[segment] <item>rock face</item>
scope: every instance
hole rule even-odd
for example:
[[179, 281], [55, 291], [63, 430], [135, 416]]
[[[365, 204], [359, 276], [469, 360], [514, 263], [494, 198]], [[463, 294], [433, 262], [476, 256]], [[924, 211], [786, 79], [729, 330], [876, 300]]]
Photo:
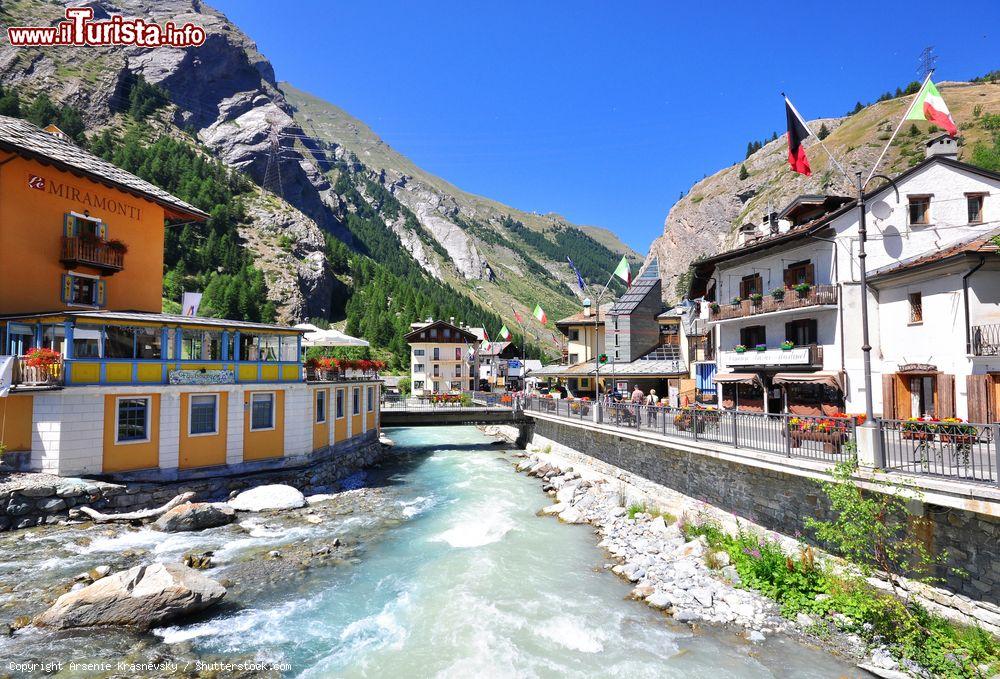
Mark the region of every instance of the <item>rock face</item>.
[[195, 531], [225, 525], [234, 521], [236, 517], [236, 510], [224, 503], [189, 503], [181, 505], [170, 510], [158, 518], [153, 524], [156, 529], [166, 532], [176, 532]]
[[270, 510], [279, 510], [301, 508], [307, 504], [305, 497], [299, 490], [287, 485], [274, 484], [261, 486], [239, 493], [236, 497], [229, 501], [229, 505], [235, 510], [255, 512]]
[[152, 564], [136, 567], [105, 577], [82, 589], [62, 595], [50, 608], [35, 619], [35, 625], [62, 629], [113, 625], [145, 629], [209, 607], [219, 602], [226, 594], [225, 587], [190, 568], [177, 564]]

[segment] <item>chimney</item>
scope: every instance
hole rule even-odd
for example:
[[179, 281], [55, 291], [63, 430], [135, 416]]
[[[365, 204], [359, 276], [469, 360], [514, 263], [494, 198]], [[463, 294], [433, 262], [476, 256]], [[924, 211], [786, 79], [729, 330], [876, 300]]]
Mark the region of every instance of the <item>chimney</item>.
[[957, 143], [955, 138], [946, 133], [941, 133], [925, 142], [925, 157], [928, 158], [935, 156], [940, 156], [953, 159], [957, 159], [958, 150]]
[[449, 323], [452, 325], [456, 324], [455, 323], [455, 317], [450, 317], [449, 319]]
[[583, 316], [589, 318], [591, 315], [591, 310], [592, 304], [591, 299], [587, 298], [583, 300]]

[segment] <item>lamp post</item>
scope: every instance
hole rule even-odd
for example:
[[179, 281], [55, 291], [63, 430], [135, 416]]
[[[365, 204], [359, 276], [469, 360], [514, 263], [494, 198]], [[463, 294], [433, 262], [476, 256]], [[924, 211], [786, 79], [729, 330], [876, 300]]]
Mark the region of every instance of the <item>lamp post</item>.
[[[870, 429], [876, 426], [873, 408], [871, 357], [868, 305], [868, 286], [865, 245], [867, 240], [865, 188], [872, 179], [879, 178], [886, 180], [895, 192], [897, 204], [899, 203], [899, 192], [896, 183], [890, 178], [884, 175], [872, 175], [866, 180], [862, 180], [862, 174], [859, 170], [856, 174], [856, 185], [858, 193], [859, 225], [858, 233], [859, 239], [859, 260], [861, 295], [862, 337], [863, 368], [865, 395], [865, 421], [862, 426]], [[884, 464], [881, 442], [878, 436], [873, 436], [875, 465], [881, 468]]]

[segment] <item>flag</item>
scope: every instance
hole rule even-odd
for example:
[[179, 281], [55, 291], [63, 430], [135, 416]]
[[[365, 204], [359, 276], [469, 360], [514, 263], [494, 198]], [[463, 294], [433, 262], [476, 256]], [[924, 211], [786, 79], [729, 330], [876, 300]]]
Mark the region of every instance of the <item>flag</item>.
[[14, 360], [14, 356], [0, 356], [0, 398], [7, 397], [12, 385], [12, 377]]
[[516, 309], [512, 306], [511, 307], [512, 311], [514, 315], [515, 319], [518, 323], [523, 325], [523, 318]]
[[511, 338], [511, 334], [506, 325], [504, 324], [499, 331], [499, 335], [503, 341], [507, 341]]
[[811, 134], [804, 121], [786, 96], [786, 116], [788, 132], [788, 158], [790, 166], [793, 171], [811, 177], [811, 169], [804, 148], [802, 144]]
[[187, 316], [196, 316], [199, 308], [202, 297], [202, 293], [188, 292], [184, 292], [182, 298], [182, 315]]
[[532, 315], [543, 325], [547, 323], [547, 316], [545, 312], [537, 303]]
[[621, 260], [614, 272], [614, 275], [625, 281], [627, 285], [631, 285], [632, 279], [630, 266], [624, 254]]
[[578, 285], [581, 291], [581, 292], [585, 291], [585, 284], [583, 279], [580, 273], [575, 265], [569, 256], [567, 256], [567, 260], [569, 264], [574, 272], [576, 276]]
[[924, 86], [918, 94], [903, 120], [927, 120], [946, 130], [952, 136], [957, 136], [958, 129], [947, 106], [933, 82], [928, 78]]

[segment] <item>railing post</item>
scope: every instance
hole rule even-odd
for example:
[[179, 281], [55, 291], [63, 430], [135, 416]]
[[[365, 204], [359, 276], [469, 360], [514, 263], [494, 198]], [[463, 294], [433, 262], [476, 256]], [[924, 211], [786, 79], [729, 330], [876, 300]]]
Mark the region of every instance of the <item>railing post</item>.
[[992, 470], [994, 483], [1000, 486], [1000, 424], [995, 423], [991, 425], [994, 445], [993, 466]]
[[670, 409], [665, 406], [662, 410], [662, 432], [663, 436], [666, 436], [667, 422], [668, 416], [670, 413]]
[[781, 416], [782, 430], [785, 441], [785, 445], [786, 457], [792, 457], [791, 434], [790, 424], [789, 422], [791, 418], [789, 416], [782, 414]]
[[731, 411], [731, 416], [733, 428], [732, 437], [732, 444], [734, 448], [739, 448], [738, 435], [738, 411], [734, 410], [735, 411]]

